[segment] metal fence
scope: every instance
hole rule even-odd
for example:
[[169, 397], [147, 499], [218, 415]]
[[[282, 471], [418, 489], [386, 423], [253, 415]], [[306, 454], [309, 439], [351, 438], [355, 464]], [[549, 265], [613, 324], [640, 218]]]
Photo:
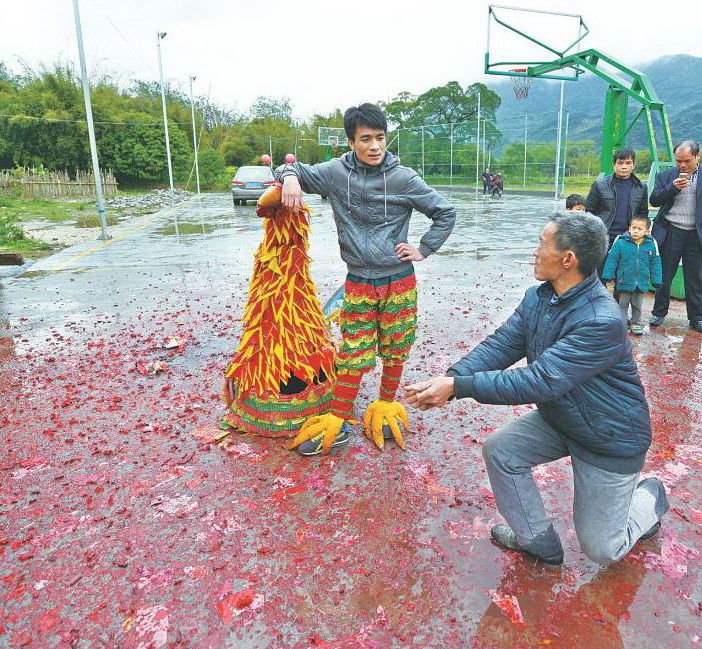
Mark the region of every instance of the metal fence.
[[506, 123], [477, 118], [471, 121], [442, 124], [428, 124], [416, 127], [396, 129], [390, 136], [388, 148], [401, 158], [403, 164], [413, 168], [430, 183], [436, 185], [482, 187], [481, 174], [485, 168], [500, 172], [504, 179], [506, 189], [536, 189], [554, 192], [560, 196], [567, 185], [589, 185], [599, 174], [599, 150], [594, 141], [577, 141], [569, 138], [569, 113], [565, 110], [559, 124], [559, 111], [549, 113], [525, 114]]
[[[34, 198], [95, 197], [95, 187], [93, 173], [85, 171], [77, 171], [73, 180], [66, 171], [60, 172], [49, 172], [39, 169], [26, 168], [17, 170], [0, 170], [0, 194], [18, 193], [22, 198]], [[111, 170], [101, 172], [103, 192], [107, 195], [117, 193], [117, 183]]]

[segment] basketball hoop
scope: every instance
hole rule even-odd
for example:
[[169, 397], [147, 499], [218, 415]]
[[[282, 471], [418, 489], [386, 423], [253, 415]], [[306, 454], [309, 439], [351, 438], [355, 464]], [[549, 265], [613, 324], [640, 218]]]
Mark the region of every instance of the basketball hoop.
[[[516, 100], [520, 100], [528, 97], [529, 90], [533, 79], [528, 76], [512, 76], [510, 77]], [[510, 69], [510, 72], [521, 75], [526, 75], [528, 69], [524, 68], [516, 68], [514, 69]]]
[[336, 136], [329, 136], [328, 138], [328, 142], [329, 146], [338, 146], [338, 137]]

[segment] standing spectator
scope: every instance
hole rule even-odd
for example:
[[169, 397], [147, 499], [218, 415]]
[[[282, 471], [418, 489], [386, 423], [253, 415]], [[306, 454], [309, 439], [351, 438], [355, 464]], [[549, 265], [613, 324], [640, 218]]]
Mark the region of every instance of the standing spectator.
[[631, 218], [635, 215], [648, 216], [648, 202], [647, 185], [640, 180], [633, 172], [635, 165], [635, 151], [628, 147], [623, 147], [616, 150], [613, 155], [613, 174], [600, 177], [593, 183], [586, 199], [587, 211], [601, 218], [608, 230], [609, 242], [609, 249], [617, 237], [627, 231]]
[[566, 197], [566, 201], [565, 206], [567, 211], [586, 211], [586, 203], [584, 198], [579, 194], [571, 194]]
[[702, 184], [698, 183], [699, 144], [692, 140], [685, 140], [676, 145], [674, 151], [676, 167], [659, 172], [656, 176], [654, 189], [651, 195], [651, 205], [660, 208], [654, 222], [652, 233], [659, 245], [663, 270], [663, 286], [657, 292], [649, 324], [653, 326], [660, 326], [668, 312], [670, 299], [670, 287], [681, 259], [683, 267], [687, 314], [690, 328], [702, 333]]
[[[615, 279], [615, 289], [618, 293], [618, 300], [623, 316], [629, 322], [629, 331], [635, 335], [642, 335], [644, 330], [641, 324], [641, 310], [644, 293], [648, 291], [652, 284], [656, 289], [662, 285], [662, 266], [656, 242], [648, 233], [650, 222], [649, 217], [635, 216], [631, 220], [628, 233], [622, 235], [616, 239], [607, 257], [602, 276], [603, 283]], [[628, 318], [629, 305], [631, 305], [631, 319]]]
[[[563, 563], [561, 540], [546, 511], [531, 469], [566, 456], [571, 456], [574, 482], [573, 516], [575, 530], [582, 549], [592, 559], [605, 565], [622, 559], [637, 542], [654, 536], [660, 528], [660, 519], [669, 507], [664, 485], [657, 477], [639, 479], [651, 438], [649, 408], [620, 311], [594, 272], [607, 252], [607, 233], [601, 221], [590, 214], [555, 215], [543, 230], [535, 253], [534, 276], [543, 283], [528, 289], [523, 300], [507, 321], [449, 369], [447, 374], [405, 387], [409, 404], [422, 410], [444, 406], [450, 398], [471, 398], [480, 403], [510, 405], [535, 403], [536, 407], [488, 436], [482, 450], [497, 507], [508, 523], [494, 525], [490, 535], [496, 543], [508, 549], [525, 552], [553, 565]], [[526, 357], [526, 365], [511, 367]]]
[[481, 176], [483, 185], [483, 195], [487, 194], [489, 189], [491, 186], [491, 174], [489, 168], [485, 168], [485, 169]]

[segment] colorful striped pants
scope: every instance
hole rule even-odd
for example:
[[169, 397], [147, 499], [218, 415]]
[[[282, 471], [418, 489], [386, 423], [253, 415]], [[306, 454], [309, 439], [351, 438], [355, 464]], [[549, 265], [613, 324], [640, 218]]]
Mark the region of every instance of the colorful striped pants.
[[353, 406], [360, 387], [362, 375], [376, 365], [376, 353], [383, 360], [383, 374], [381, 379], [380, 398], [389, 401], [394, 400], [405, 362], [416, 337], [417, 309], [416, 276], [411, 270], [384, 278], [366, 279], [348, 274], [345, 287], [346, 292], [340, 315], [342, 343], [337, 360], [337, 382], [330, 405], [330, 412], [345, 419], [353, 417]]

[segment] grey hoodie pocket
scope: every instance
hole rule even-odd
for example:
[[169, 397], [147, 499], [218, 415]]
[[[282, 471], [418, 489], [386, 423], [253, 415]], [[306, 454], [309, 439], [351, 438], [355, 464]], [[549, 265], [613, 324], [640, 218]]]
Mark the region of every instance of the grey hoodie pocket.
[[338, 229], [338, 239], [342, 260], [351, 266], [365, 266], [366, 264], [363, 253], [359, 245], [358, 239], [351, 236], [347, 229], [343, 228], [344, 229]]

